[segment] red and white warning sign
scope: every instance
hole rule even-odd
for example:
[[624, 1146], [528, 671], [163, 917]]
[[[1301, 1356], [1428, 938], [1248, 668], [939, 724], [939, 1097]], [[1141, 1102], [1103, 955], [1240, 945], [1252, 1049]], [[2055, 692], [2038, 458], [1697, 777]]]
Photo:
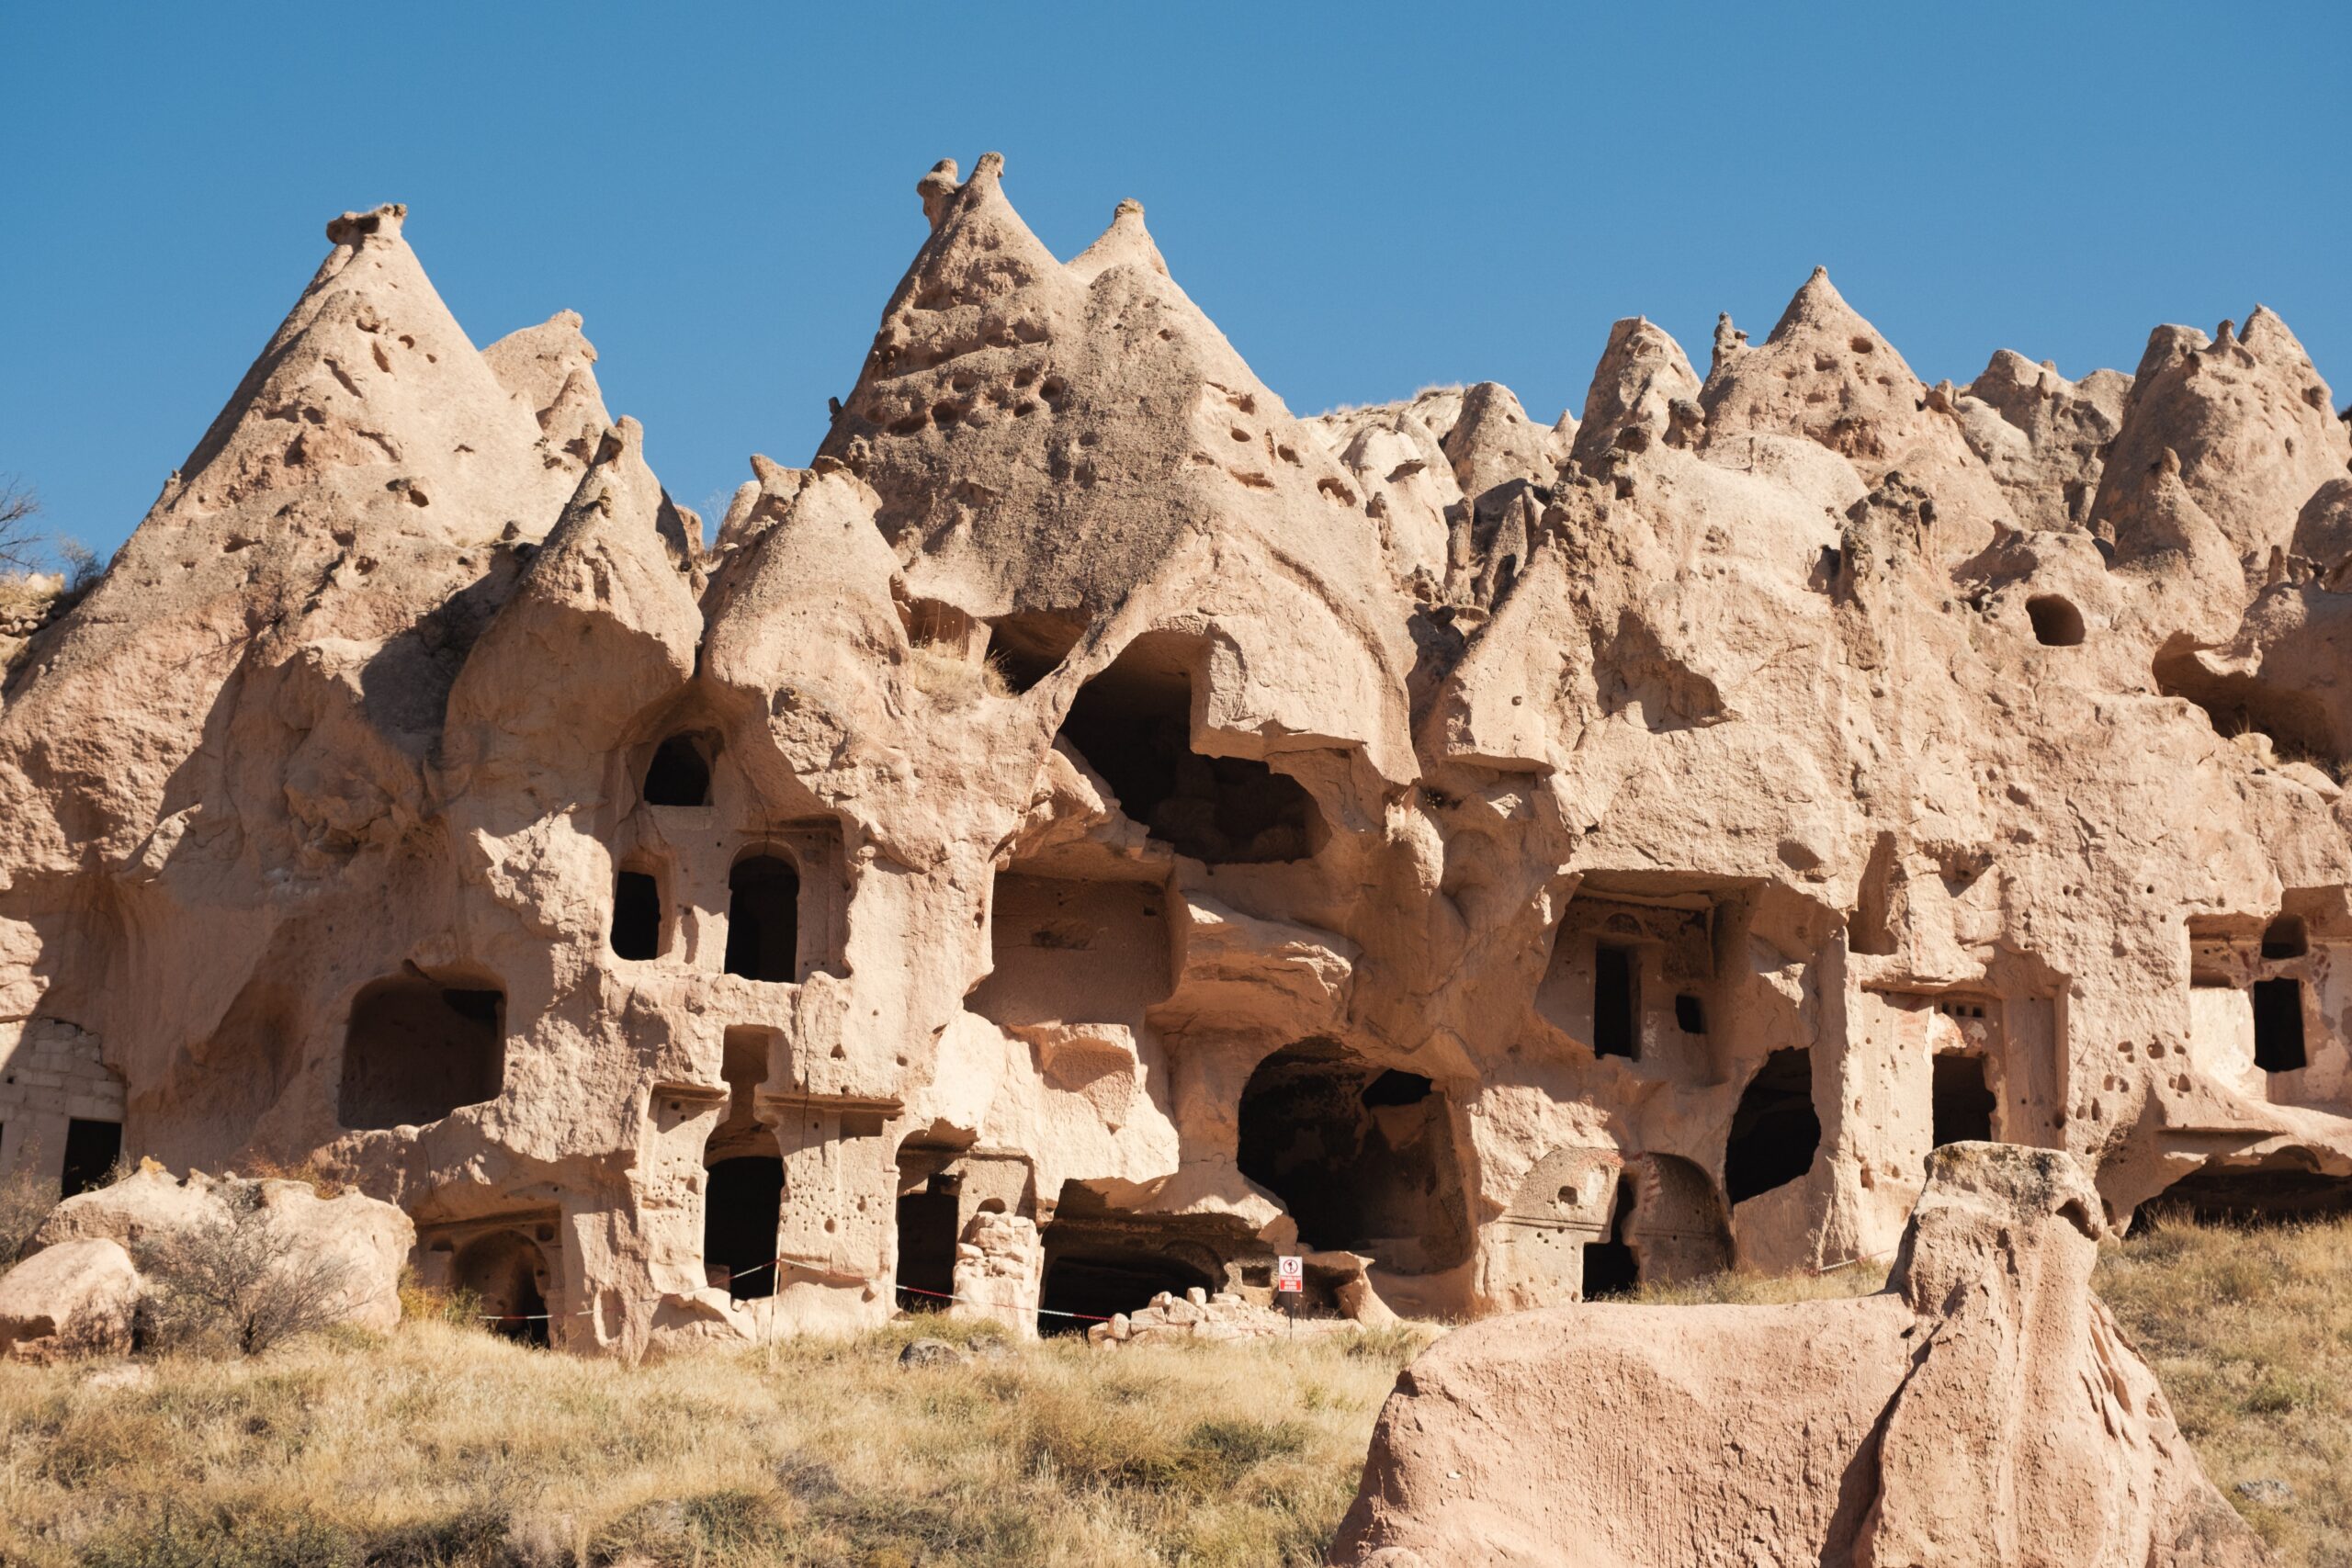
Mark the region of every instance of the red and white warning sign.
[[1303, 1258], [1298, 1256], [1277, 1255], [1276, 1285], [1279, 1292], [1303, 1292]]

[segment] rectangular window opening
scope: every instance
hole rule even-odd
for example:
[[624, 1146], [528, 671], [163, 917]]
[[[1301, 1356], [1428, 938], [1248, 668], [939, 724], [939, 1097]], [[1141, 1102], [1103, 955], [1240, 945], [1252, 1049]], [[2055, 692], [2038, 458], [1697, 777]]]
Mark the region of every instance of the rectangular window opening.
[[2299, 1070], [2307, 1065], [2301, 981], [2290, 976], [2256, 981], [2252, 987], [2256, 1066], [2268, 1073]]
[[1632, 949], [1600, 943], [1596, 950], [1593, 1045], [1597, 1056], [1638, 1057], [1637, 1008], [1635, 954]]

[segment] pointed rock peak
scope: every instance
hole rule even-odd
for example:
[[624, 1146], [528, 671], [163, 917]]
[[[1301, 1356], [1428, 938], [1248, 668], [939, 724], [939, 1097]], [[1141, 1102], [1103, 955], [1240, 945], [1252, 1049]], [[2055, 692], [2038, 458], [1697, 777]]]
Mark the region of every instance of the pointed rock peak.
[[2021, 406], [2033, 398], [2064, 396], [2073, 389], [2050, 362], [2036, 364], [2013, 349], [1996, 349], [1982, 373], [1962, 390], [1969, 395], [2004, 411]]
[[1798, 332], [1866, 333], [1875, 339], [1876, 330], [1848, 304], [1830, 279], [1825, 266], [1817, 266], [1792, 299], [1767, 340], [1775, 344]]
[[1672, 429], [1674, 402], [1697, 399], [1701, 383], [1676, 339], [1656, 324], [1638, 315], [1615, 322], [1589, 389], [1573, 452], [1578, 464], [1592, 468], [1613, 447], [1643, 448]]
[[325, 228], [326, 238], [334, 245], [355, 247], [370, 240], [388, 243], [400, 241], [407, 209], [404, 203], [388, 203], [365, 212], [346, 211], [328, 222]]
[[1543, 484], [1552, 478], [1552, 468], [1544, 454], [1547, 429], [1530, 420], [1519, 400], [1507, 387], [1490, 381], [1475, 384], [1463, 393], [1461, 413], [1441, 443], [1464, 495], [1475, 499], [1498, 486], [1516, 480]]
[[582, 319], [576, 311], [563, 310], [538, 326], [522, 329], [484, 348], [482, 357], [501, 385], [518, 399], [536, 419], [551, 460], [569, 466], [575, 474], [587, 460], [600, 434], [612, 423], [593, 368], [599, 355], [582, 332]]
[[2153, 330], [2134, 374], [2135, 382], [2153, 376], [2211, 346], [2212, 342], [2201, 330], [2179, 324], [2162, 324]]
[[1524, 423], [1529, 422], [1521, 401], [1508, 387], [1493, 381], [1484, 381], [1471, 385], [1463, 394], [1463, 411], [1454, 433], [1475, 421], [1498, 420], [1506, 423]]
[[[1695, 373], [1690, 372], [1689, 362], [1679, 344], [1666, 330], [1642, 316], [1621, 319], [1612, 325], [1600, 364], [1605, 367], [1614, 360], [1667, 363], [1679, 367], [1695, 380]], [[1729, 316], [1721, 318], [1723, 327], [1728, 327]], [[1744, 340], [1745, 334], [1734, 334]]]
[[984, 153], [969, 179], [956, 185], [953, 160], [944, 160], [918, 185], [933, 228], [886, 311], [875, 352], [881, 353], [896, 339], [967, 330], [969, 322], [945, 323], [945, 318], [961, 307], [984, 307], [1062, 269], [1059, 263], [1021, 219], [1001, 190], [1001, 154]]
[[959, 164], [954, 158], [943, 158], [918, 182], [917, 189], [926, 215], [935, 231], [959, 209], [981, 199], [1000, 187], [1004, 164], [1002, 154], [991, 151], [981, 155], [968, 179], [958, 180]]
[[554, 563], [590, 548], [606, 555], [629, 557], [645, 564], [682, 570], [690, 565], [696, 552], [687, 542], [684, 522], [644, 459], [642, 425], [636, 419], [625, 415], [604, 428], [594, 440], [583, 477], [526, 579], [569, 571]]
[[[515, 510], [515, 498], [492, 502], [482, 493], [537, 468], [530, 454], [541, 433], [497, 379], [433, 288], [414, 250], [400, 237], [405, 209], [397, 204], [341, 216], [327, 227], [334, 245], [182, 469], [187, 482], [172, 499], [203, 515], [287, 489], [359, 482], [349, 469], [384, 468], [383, 479], [419, 509], [443, 509], [402, 521], [456, 526], [469, 496]], [[550, 515], [571, 477], [560, 476], [540, 521]]]
[[2281, 317], [2266, 306], [2257, 304], [2237, 335], [2237, 341], [2259, 360], [2284, 367], [2309, 364], [2309, 354]]
[[1146, 226], [1143, 204], [1128, 197], [1118, 204], [1112, 223], [1098, 239], [1069, 265], [1072, 275], [1088, 283], [1102, 273], [1120, 265], [1142, 265], [1166, 278], [1170, 274]]

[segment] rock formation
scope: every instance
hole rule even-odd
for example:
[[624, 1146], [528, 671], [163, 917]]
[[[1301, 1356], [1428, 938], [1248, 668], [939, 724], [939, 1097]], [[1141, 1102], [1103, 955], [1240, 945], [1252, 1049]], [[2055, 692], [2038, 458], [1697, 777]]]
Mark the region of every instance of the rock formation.
[[1895, 1247], [1936, 1144], [1987, 1136], [2077, 1157], [2112, 1224], [2154, 1198], [2281, 1210], [2352, 1201], [2352, 1064], [2336, 955], [2352, 947], [2342, 661], [2351, 440], [2301, 347], [2267, 311], [2216, 337], [2161, 328], [2138, 374], [2064, 378], [2003, 354], [1971, 388], [1928, 387], [1819, 274], [1761, 344], [1724, 321], [1707, 375], [1646, 321], [1611, 332], [1581, 416], [1546, 423], [1494, 384], [1295, 418], [1180, 288], [1132, 203], [1076, 261], [1057, 261], [1014, 214], [995, 156], [921, 180], [928, 232], [808, 467], [759, 458], [712, 534], [662, 491], [634, 422], [609, 416], [580, 320], [565, 312], [478, 352], [431, 288], [393, 207], [334, 220], [328, 260], [98, 586], [66, 614], [0, 649], [0, 1154], [86, 1181], [125, 1154], [186, 1168], [317, 1168], [410, 1215], [423, 1279], [467, 1285], [571, 1348], [616, 1352], [864, 1324], [943, 1295], [1017, 1322], [1036, 1309], [1105, 1317], [1196, 1289], [1267, 1305], [1277, 1253], [1369, 1259], [1309, 1278], [1309, 1309], [1476, 1315], [1724, 1266], [1826, 1267]]
[[1936, 1150], [1888, 1291], [1863, 1299], [1767, 1306], [1571, 1306], [1513, 1315], [1449, 1336], [1403, 1372], [1376, 1429], [1363, 1484], [1329, 1559], [1350, 1568], [1744, 1568], [1763, 1563], [1851, 1563], [1856, 1568], [1985, 1568], [2064, 1563], [2077, 1568], [2250, 1568], [2267, 1560], [2257, 1540], [2200, 1472], [2153, 1376], [2090, 1290], [2103, 1202], [2063, 1152], [1970, 1142]]

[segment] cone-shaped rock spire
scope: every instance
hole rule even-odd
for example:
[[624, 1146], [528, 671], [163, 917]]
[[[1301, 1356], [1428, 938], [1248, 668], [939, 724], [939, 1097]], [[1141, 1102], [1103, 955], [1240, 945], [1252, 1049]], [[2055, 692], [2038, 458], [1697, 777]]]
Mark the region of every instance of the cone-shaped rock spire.
[[2193, 328], [2165, 325], [2153, 333], [2130, 392], [2092, 513], [2093, 525], [2124, 549], [2141, 548], [2128, 537], [2149, 518], [2141, 491], [2167, 451], [2176, 457], [2180, 486], [2221, 533], [2252, 578], [2260, 577], [2272, 549], [2290, 543], [2298, 513], [2320, 485], [2344, 475], [2352, 447], [2324, 384], [2300, 343], [2275, 313], [2257, 306], [2240, 333], [2213, 341]]
[[[0, 772], [81, 793], [99, 820], [127, 833], [153, 819], [168, 779], [204, 733], [223, 682], [243, 660], [275, 665], [320, 638], [345, 650], [390, 645], [477, 580], [493, 578], [491, 541], [535, 538], [552, 525], [579, 471], [548, 462], [534, 409], [504, 387], [451, 316], [402, 235], [403, 206], [341, 215], [327, 226], [333, 249], [204, 436], [86, 602], [52, 634], [54, 641], [0, 719]], [[409, 645], [371, 665], [368, 714], [380, 727], [434, 726], [456, 659], [443, 626], [436, 649]], [[67, 753], [57, 739], [74, 732], [87, 739]], [[479, 626], [471, 604], [451, 625]], [[410, 736], [401, 745], [422, 749], [430, 736]]]
[[1801, 435], [1843, 454], [1870, 484], [1896, 470], [1927, 486], [1954, 526], [1934, 547], [1948, 558], [1973, 553], [2008, 509], [1981, 460], [1969, 450], [1946, 399], [1932, 396], [1890, 343], [1847, 302], [1819, 266], [1792, 299], [1764, 344], [1721, 354], [1701, 394], [1710, 444], [1754, 432]]
[[879, 525], [903, 561], [910, 591], [980, 617], [1038, 612], [1099, 616], [1163, 575], [1193, 539], [1224, 548], [1278, 549], [1324, 602], [1341, 610], [1368, 657], [1406, 661], [1397, 633], [1360, 611], [1387, 590], [1365, 501], [1321, 440], [1295, 421], [1168, 275], [1134, 204], [1122, 207], [1105, 236], [1069, 266], [1055, 261], [1012, 209], [1001, 186], [1001, 160], [990, 153], [950, 193], [927, 175], [923, 192], [935, 226], [889, 304], [863, 373], [820, 450], [865, 479], [880, 500]]
[[1590, 468], [1629, 431], [1638, 431], [1651, 440], [1663, 439], [1671, 426], [1673, 403], [1696, 401], [1702, 385], [1678, 343], [1666, 331], [1640, 316], [1615, 322], [1589, 390], [1572, 456], [1578, 464]]

